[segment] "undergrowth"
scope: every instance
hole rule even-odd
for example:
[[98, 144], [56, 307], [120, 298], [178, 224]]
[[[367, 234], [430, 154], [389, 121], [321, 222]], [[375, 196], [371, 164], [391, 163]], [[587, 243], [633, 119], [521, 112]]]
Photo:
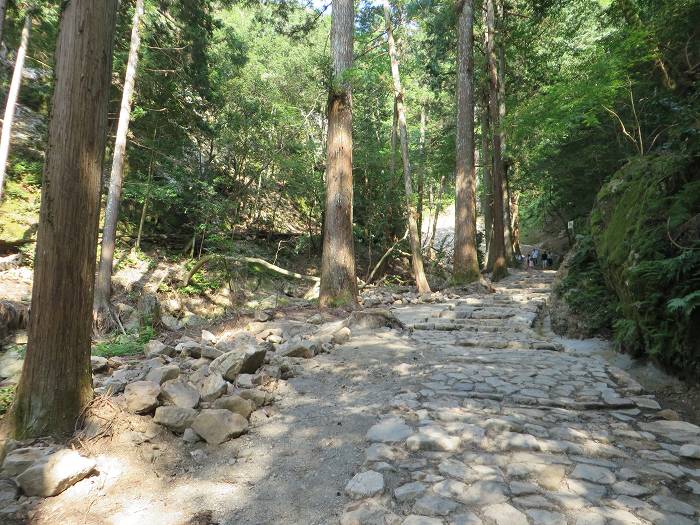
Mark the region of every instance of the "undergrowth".
[[98, 356], [108, 358], [112, 357], [138, 355], [143, 352], [144, 345], [154, 338], [154, 331], [152, 327], [147, 326], [141, 329], [139, 333], [130, 334], [130, 333], [117, 335], [106, 341], [100, 342], [93, 347], [92, 354]]

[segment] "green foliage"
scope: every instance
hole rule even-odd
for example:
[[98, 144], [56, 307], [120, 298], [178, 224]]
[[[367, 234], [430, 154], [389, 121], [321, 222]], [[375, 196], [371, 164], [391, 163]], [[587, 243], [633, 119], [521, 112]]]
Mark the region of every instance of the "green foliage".
[[582, 321], [583, 336], [609, 335], [612, 331], [613, 324], [617, 319], [617, 298], [606, 286], [604, 277], [598, 261], [592, 237], [588, 235], [581, 235], [578, 239], [567, 261], [568, 266], [566, 275], [557, 283], [553, 292], [567, 303], [572, 314]]
[[143, 353], [144, 345], [154, 337], [154, 332], [153, 328], [149, 326], [145, 326], [136, 334], [119, 334], [108, 340], [98, 343], [93, 347], [92, 354], [95, 355], [108, 358], [113, 357], [139, 355]]
[[616, 174], [599, 193], [596, 206], [591, 216], [591, 229], [601, 267], [607, 282], [617, 294], [624, 319], [615, 325], [616, 338], [624, 349], [636, 354], [649, 354], [665, 364], [689, 374], [700, 366], [697, 328], [700, 324], [700, 292], [700, 239], [694, 226], [700, 213], [700, 183], [697, 159], [680, 154], [667, 153], [633, 160]]
[[0, 416], [2, 416], [8, 411], [12, 404], [14, 400], [16, 387], [13, 385], [0, 387]]

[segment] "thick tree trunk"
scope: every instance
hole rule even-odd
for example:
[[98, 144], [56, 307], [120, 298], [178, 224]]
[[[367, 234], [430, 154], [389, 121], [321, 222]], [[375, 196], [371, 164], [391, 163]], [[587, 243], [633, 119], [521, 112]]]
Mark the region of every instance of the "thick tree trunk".
[[27, 351], [13, 409], [13, 420], [18, 437], [39, 436], [72, 432], [80, 411], [92, 398], [90, 355], [91, 335], [91, 315], [95, 277], [95, 259], [99, 213], [100, 177], [104, 158], [114, 30], [118, 0], [73, 0], [65, 4], [61, 16], [56, 52], [55, 79], [43, 181]]
[[413, 205], [412, 188], [410, 164], [407, 127], [404, 103], [404, 95], [401, 85], [398, 58], [392, 29], [389, 0], [383, 0], [384, 15], [387, 34], [387, 39], [398, 119], [400, 144], [403, 167], [406, 207], [411, 251], [412, 265], [417, 288], [419, 293], [426, 293], [431, 291], [425, 274], [421, 248], [421, 241], [416, 219], [416, 211]]
[[[508, 170], [509, 166], [506, 160], [506, 136], [502, 123], [498, 130], [500, 135], [502, 171], [502, 181], [504, 201], [504, 239], [506, 259], [506, 264], [512, 263], [513, 259], [513, 251], [510, 208], [510, 199], [508, 183]], [[506, 109], [505, 96], [506, 87], [505, 80], [505, 47], [502, 40], [497, 44], [498, 56], [498, 82], [499, 104], [499, 123], [505, 122]], [[498, 24], [502, 27], [504, 20], [504, 0], [499, 0], [498, 5]]]
[[136, 0], [136, 4], [133, 17], [131, 39], [118, 125], [115, 143], [107, 202], [106, 206], [99, 267], [95, 292], [95, 318], [98, 328], [103, 328], [103, 323], [109, 319], [112, 269], [119, 209], [122, 187], [128, 129], [137, 70], [140, 44], [140, 26], [144, 11], [144, 0]]
[[1, 135], [0, 136], [0, 202], [2, 202], [4, 182], [11, 139], [11, 133], [17, 101], [21, 84], [24, 65], [32, 23], [32, 14], [30, 11], [26, 16], [23, 29], [21, 35], [21, 41], [17, 53], [13, 75], [8, 92]]
[[352, 66], [354, 31], [354, 0], [332, 0], [331, 45], [333, 68], [333, 81], [329, 98], [327, 152], [325, 217], [319, 302], [321, 307], [345, 304], [355, 305], [357, 300], [357, 285], [353, 239], [352, 122], [352, 102], [351, 87], [343, 75]]
[[486, 0], [487, 6], [487, 27], [488, 35], [487, 58], [489, 70], [490, 87], [489, 106], [490, 118], [493, 129], [493, 213], [493, 234], [490, 249], [494, 254], [488, 258], [492, 263], [489, 269], [492, 273], [492, 280], [497, 281], [507, 275], [507, 268], [505, 248], [504, 229], [503, 165], [501, 153], [501, 141], [499, 111], [498, 71], [495, 41], [495, 19], [494, 0]]
[[455, 178], [456, 188], [453, 280], [457, 283], [466, 283], [478, 280], [479, 272], [476, 243], [476, 211], [475, 206], [476, 184], [474, 145], [474, 106], [473, 83], [473, 23], [474, 19], [473, 0], [463, 0], [458, 19], [457, 86], [456, 151], [456, 161]]

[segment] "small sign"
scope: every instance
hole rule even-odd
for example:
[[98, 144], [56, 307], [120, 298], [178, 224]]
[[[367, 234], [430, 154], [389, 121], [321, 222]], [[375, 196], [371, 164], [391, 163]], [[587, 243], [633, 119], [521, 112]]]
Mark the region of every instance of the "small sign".
[[572, 220], [570, 221], [568, 221], [568, 229], [572, 231], [573, 231], [574, 227], [574, 221]]

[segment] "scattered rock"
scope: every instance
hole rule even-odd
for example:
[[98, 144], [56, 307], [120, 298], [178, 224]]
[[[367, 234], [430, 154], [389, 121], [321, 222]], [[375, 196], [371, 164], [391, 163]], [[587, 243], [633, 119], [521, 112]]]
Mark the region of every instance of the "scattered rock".
[[91, 368], [93, 373], [98, 372], [105, 371], [108, 367], [108, 359], [104, 357], [93, 355], [91, 355]]
[[26, 495], [47, 497], [57, 495], [84, 478], [92, 472], [96, 465], [95, 461], [84, 457], [72, 450], [64, 449], [47, 457], [45, 462], [34, 464], [17, 477], [17, 481], [22, 490]]
[[240, 372], [246, 357], [246, 353], [235, 350], [233, 351], [229, 351], [216, 358], [209, 366], [210, 373], [218, 373], [224, 378], [229, 381], [235, 381], [236, 377]]
[[400, 329], [404, 329], [405, 325], [398, 319], [394, 315], [390, 310], [378, 308], [373, 308], [369, 309], [353, 311], [347, 321], [348, 328], [353, 329], [374, 329], [382, 327], [386, 327]]
[[197, 411], [192, 408], [184, 408], [176, 406], [160, 406], [155, 410], [154, 422], [164, 426], [174, 432], [180, 433], [185, 431], [189, 427], [191, 427], [197, 415]]
[[205, 409], [196, 417], [191, 428], [209, 444], [219, 444], [243, 434], [248, 431], [248, 423], [246, 419], [240, 415], [231, 412], [225, 409]]
[[13, 480], [9, 479], [0, 479], [0, 506], [5, 506], [17, 499], [19, 496], [19, 488]]
[[200, 397], [198, 389], [191, 383], [181, 378], [167, 381], [161, 385], [160, 390], [162, 399], [169, 403], [182, 408], [194, 408], [198, 405]]
[[180, 369], [177, 365], [169, 365], [157, 367], [151, 369], [146, 376], [146, 381], [151, 381], [160, 385], [167, 381], [178, 378], [180, 374]]
[[133, 413], [140, 414], [151, 412], [158, 404], [158, 397], [162, 388], [158, 383], [151, 381], [138, 381], [128, 384], [125, 388], [125, 400], [129, 411]]
[[700, 459], [700, 445], [692, 444], [686, 444], [680, 447], [679, 454], [683, 457], [695, 459]]
[[214, 407], [218, 409], [225, 409], [242, 416], [247, 419], [256, 407], [255, 403], [252, 401], [236, 395], [221, 397], [214, 402]]
[[228, 384], [218, 372], [208, 374], [210, 375], [204, 379], [200, 387], [200, 396], [202, 401], [208, 402], [216, 400], [222, 396], [227, 390]]
[[144, 345], [144, 354], [149, 358], [161, 355], [171, 356], [175, 355], [175, 349], [171, 347], [166, 345], [158, 340], [152, 340]]
[[8, 452], [3, 462], [1, 474], [8, 477], [14, 477], [22, 472], [34, 463], [43, 459], [47, 452], [46, 449], [35, 447], [25, 447], [16, 449]]

